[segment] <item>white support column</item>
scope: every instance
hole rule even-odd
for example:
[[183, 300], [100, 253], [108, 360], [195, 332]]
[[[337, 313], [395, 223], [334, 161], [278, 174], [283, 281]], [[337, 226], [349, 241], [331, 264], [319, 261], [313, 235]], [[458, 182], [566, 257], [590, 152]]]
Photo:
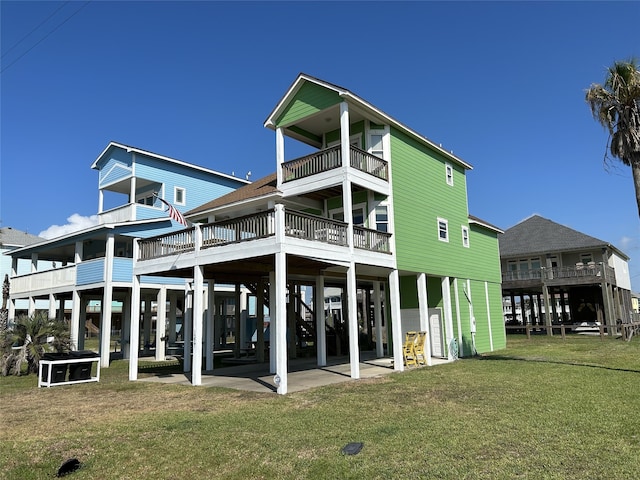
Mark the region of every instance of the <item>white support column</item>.
[[184, 351], [183, 355], [184, 359], [183, 364], [183, 370], [185, 373], [191, 371], [192, 361], [191, 357], [192, 349], [193, 321], [193, 299], [192, 282], [186, 282], [186, 287], [183, 314], [183, 329]]
[[76, 288], [72, 292], [72, 306], [70, 326], [70, 341], [72, 350], [79, 350], [79, 336], [84, 336], [84, 324], [83, 327], [82, 332], [80, 332], [80, 312], [82, 307], [81, 300], [80, 292]]
[[77, 350], [84, 350], [85, 340], [85, 334], [87, 318], [87, 309], [89, 302], [89, 298], [84, 297], [80, 296], [79, 324], [78, 329], [78, 341]]
[[38, 254], [36, 253], [32, 253], [31, 258], [31, 273], [36, 273], [38, 269]]
[[[347, 223], [347, 241], [351, 251], [353, 252], [353, 239], [354, 235], [353, 224], [353, 206], [351, 182], [349, 175], [347, 173], [342, 181], [343, 208], [344, 222]], [[348, 104], [343, 101], [340, 105], [341, 149], [342, 167], [346, 173], [350, 163], [350, 146], [349, 123], [349, 115]]]
[[464, 356], [463, 349], [463, 337], [461, 316], [458, 280], [457, 278], [454, 278], [453, 283], [455, 304], [456, 310], [456, 316], [458, 336], [457, 340], [458, 344], [458, 354], [460, 357]]
[[494, 351], [493, 342], [493, 336], [491, 322], [491, 318], [490, 301], [488, 287], [488, 282], [485, 281], [485, 295], [487, 312], [488, 330], [490, 346], [490, 351]]
[[[82, 300], [82, 296], [78, 290], [74, 289], [72, 293], [72, 310], [70, 326], [71, 344], [73, 350], [81, 350], [84, 346], [84, 338], [86, 323], [86, 306]], [[83, 252], [83, 241], [76, 241], [75, 245], [74, 262], [76, 266], [82, 262]]]
[[131, 310], [132, 294], [130, 290], [128, 290], [123, 301], [122, 327], [121, 332], [120, 346], [122, 354], [122, 358], [125, 359], [129, 358], [130, 350], [130, 338]]
[[265, 359], [265, 347], [264, 324], [264, 294], [265, 286], [264, 279], [261, 277], [258, 282], [256, 302], [257, 306], [256, 343], [256, 358], [258, 363], [264, 363]]
[[443, 302], [443, 311], [445, 323], [445, 335], [448, 360], [453, 360], [450, 349], [451, 342], [453, 338], [453, 321], [451, 297], [450, 284], [450, 277], [442, 277], [441, 283]]
[[203, 332], [203, 286], [204, 282], [203, 278], [204, 270], [203, 266], [197, 265], [194, 269], [193, 309], [193, 351], [191, 383], [195, 386], [201, 385], [202, 367], [202, 354]]
[[346, 287], [347, 285], [348, 315], [348, 321], [350, 360], [351, 378], [356, 379], [360, 379], [359, 358], [359, 331], [357, 309], [357, 288], [355, 266], [355, 262], [350, 262], [347, 272]]
[[381, 359], [384, 355], [383, 331], [382, 320], [382, 313], [381, 290], [380, 281], [373, 281], [373, 293], [374, 315], [376, 338], [376, 356]]
[[269, 343], [270, 347], [269, 358], [270, 366], [269, 373], [276, 373], [276, 350], [277, 352], [276, 335], [277, 328], [276, 321], [276, 275], [274, 271], [269, 273], [269, 306], [270, 330]]
[[35, 298], [34, 297], [30, 295], [28, 301], [29, 299], [28, 308], [28, 316], [31, 317], [35, 314], [36, 310]]
[[[137, 177], [136, 178], [135, 172], [132, 173], [134, 173], [131, 177], [130, 184], [129, 199], [128, 203], [131, 204], [136, 204]], [[133, 153], [133, 162], [135, 166], [135, 153]], [[135, 221], [135, 218], [131, 219]]]
[[15, 319], [15, 300], [14, 300], [10, 298], [8, 302], [8, 320], [10, 321], [14, 321]]
[[284, 135], [281, 127], [276, 128], [276, 152], [277, 174], [277, 187], [279, 190], [283, 182], [283, 178], [282, 165], [284, 162]]
[[418, 301], [419, 305], [420, 325], [420, 330], [427, 332], [425, 343], [425, 355], [428, 367], [432, 365], [431, 354], [431, 347], [429, 327], [428, 301], [427, 290], [427, 277], [425, 273], [420, 273], [417, 278]]
[[104, 200], [104, 194], [102, 189], [99, 189], [98, 208], [98, 212], [99, 214], [103, 212]]
[[215, 328], [214, 324], [215, 302], [215, 282], [212, 278], [207, 281], [208, 286], [207, 291], [206, 327], [206, 370], [211, 372], [214, 368], [214, 338]]
[[158, 290], [157, 301], [156, 318], [155, 359], [157, 361], [165, 361], [166, 328], [166, 308], [167, 290], [165, 284]]
[[317, 366], [327, 366], [326, 333], [326, 323], [324, 299], [324, 276], [319, 274], [316, 279], [314, 294], [315, 311], [316, 321], [317, 351]]
[[142, 329], [143, 337], [143, 351], [145, 355], [149, 355], [149, 347], [151, 343], [151, 337], [152, 315], [152, 297], [148, 294], [144, 296], [144, 302], [143, 325]]
[[177, 311], [177, 293], [174, 289], [168, 292], [169, 304], [169, 327], [168, 338], [169, 344], [175, 346], [176, 340]]
[[287, 282], [286, 253], [280, 251], [275, 254], [276, 313], [275, 324], [277, 325], [275, 342], [276, 346], [276, 377], [279, 381], [277, 385], [277, 394], [286, 394], [288, 390], [287, 341], [287, 312], [286, 308]]
[[[56, 299], [54, 294], [50, 292], [48, 300], [48, 317], [49, 319], [53, 319], [57, 318], [57, 316]], [[65, 301], [61, 300], [61, 304]], [[64, 310], [63, 306], [62, 305], [62, 310]]]
[[425, 273], [420, 273], [417, 277], [417, 289], [420, 319], [419, 319], [421, 331], [427, 331], [429, 323], [428, 312], [427, 284], [427, 278]]
[[106, 368], [109, 366], [110, 354], [111, 329], [112, 323], [112, 304], [113, 294], [112, 279], [115, 238], [113, 233], [109, 233], [107, 237], [105, 250], [104, 269], [104, 284], [103, 298], [101, 308], [100, 340], [101, 344], [100, 350], [101, 360], [101, 368]]
[[394, 366], [394, 370], [400, 371], [404, 371], [403, 344], [401, 318], [399, 287], [399, 275], [398, 271], [394, 269], [389, 275], [389, 295], [392, 331], [392, 337]]
[[[139, 339], [140, 335], [140, 307], [141, 303], [140, 290], [140, 275], [134, 275], [133, 277], [131, 299], [131, 314], [129, 340], [129, 380], [137, 380], [138, 376]], [[138, 242], [134, 240], [134, 260], [137, 256]]]

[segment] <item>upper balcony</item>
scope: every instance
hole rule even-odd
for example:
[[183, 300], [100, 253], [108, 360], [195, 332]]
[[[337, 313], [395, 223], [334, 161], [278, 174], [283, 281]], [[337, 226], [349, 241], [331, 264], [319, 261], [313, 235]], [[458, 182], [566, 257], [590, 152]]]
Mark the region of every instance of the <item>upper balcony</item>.
[[581, 285], [597, 283], [604, 281], [615, 284], [615, 270], [611, 267], [602, 263], [592, 263], [590, 264], [578, 264], [574, 266], [568, 266], [536, 269], [530, 270], [519, 270], [502, 272], [502, 280], [503, 288], [523, 288], [541, 286], [543, 283], [547, 285]]
[[327, 148], [306, 156], [285, 162], [281, 165], [282, 181], [281, 190], [286, 194], [302, 194], [310, 190], [316, 190], [341, 184], [345, 171], [350, 171], [353, 182], [366, 188], [385, 194], [389, 194], [389, 166], [387, 161], [351, 145], [349, 162], [343, 162], [341, 146], [339, 145]]
[[[276, 225], [280, 224], [276, 219], [277, 209], [255, 214], [193, 227], [151, 238], [140, 240], [137, 260], [142, 261], [233, 244], [238, 244], [276, 236]], [[287, 238], [298, 239], [318, 244], [328, 244], [345, 247], [349, 246], [348, 227], [346, 223], [291, 210], [283, 210], [284, 216], [282, 234]], [[353, 248], [375, 253], [391, 254], [390, 242], [391, 234], [354, 225], [353, 232]]]
[[117, 223], [123, 222], [149, 219], [161, 217], [165, 214], [162, 209], [149, 205], [133, 203], [130, 203], [125, 205], [120, 206], [101, 212], [98, 216], [100, 224]]

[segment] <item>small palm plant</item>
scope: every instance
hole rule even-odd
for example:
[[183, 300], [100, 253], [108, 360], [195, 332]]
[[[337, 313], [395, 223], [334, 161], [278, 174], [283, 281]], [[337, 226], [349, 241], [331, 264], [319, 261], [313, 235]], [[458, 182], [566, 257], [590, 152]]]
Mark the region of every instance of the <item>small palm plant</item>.
[[3, 363], [2, 374], [7, 375], [10, 371], [19, 376], [21, 370], [20, 366], [22, 359], [27, 360], [27, 373], [37, 373], [40, 361], [45, 353], [52, 352], [67, 352], [70, 348], [70, 335], [68, 326], [65, 322], [61, 322], [54, 319], [49, 319], [46, 313], [38, 312], [31, 316], [20, 316], [13, 325], [0, 334], [0, 347], [3, 351]]

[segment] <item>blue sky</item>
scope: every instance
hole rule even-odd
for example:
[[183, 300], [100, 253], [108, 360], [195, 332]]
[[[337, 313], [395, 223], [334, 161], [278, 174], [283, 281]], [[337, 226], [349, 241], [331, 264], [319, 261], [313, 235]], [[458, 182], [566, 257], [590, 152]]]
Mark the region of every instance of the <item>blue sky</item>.
[[81, 1], [17, 2], [1, 0], [0, 224], [33, 233], [63, 231], [70, 225], [82, 225], [98, 211], [97, 172], [89, 167], [111, 140], [242, 177], [250, 171], [254, 180], [275, 170], [275, 133], [262, 127], [265, 119], [300, 71], [346, 88], [475, 166], [468, 174], [469, 212], [505, 230], [535, 213], [616, 245], [630, 256], [633, 289], [640, 292], [640, 228], [630, 170], [616, 163], [606, 168], [603, 162], [607, 134], [591, 117], [583, 92], [592, 82], [602, 83], [606, 67], [619, 58], [640, 57], [640, 2], [230, 2], [131, 2]]

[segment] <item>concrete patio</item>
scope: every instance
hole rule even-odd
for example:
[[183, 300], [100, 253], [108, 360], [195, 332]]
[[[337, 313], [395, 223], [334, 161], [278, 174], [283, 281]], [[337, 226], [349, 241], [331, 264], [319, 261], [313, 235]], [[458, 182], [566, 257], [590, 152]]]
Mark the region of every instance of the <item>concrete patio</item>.
[[[288, 393], [301, 391], [321, 386], [357, 380], [353, 380], [350, 376], [350, 366], [348, 357], [330, 357], [327, 362], [327, 366], [317, 367], [315, 358], [302, 358], [289, 360], [288, 383]], [[221, 367], [213, 371], [202, 372], [202, 386], [209, 387], [213, 386], [241, 390], [268, 393], [277, 391], [274, 381], [274, 375], [269, 373], [269, 364], [248, 363], [250, 364]], [[372, 352], [360, 352], [360, 379], [375, 378], [394, 373], [393, 362], [391, 358], [376, 358]], [[190, 385], [189, 373], [184, 374], [176, 374], [156, 375], [138, 379], [141, 381]], [[436, 365], [449, 362], [445, 359], [432, 358], [432, 364]]]

